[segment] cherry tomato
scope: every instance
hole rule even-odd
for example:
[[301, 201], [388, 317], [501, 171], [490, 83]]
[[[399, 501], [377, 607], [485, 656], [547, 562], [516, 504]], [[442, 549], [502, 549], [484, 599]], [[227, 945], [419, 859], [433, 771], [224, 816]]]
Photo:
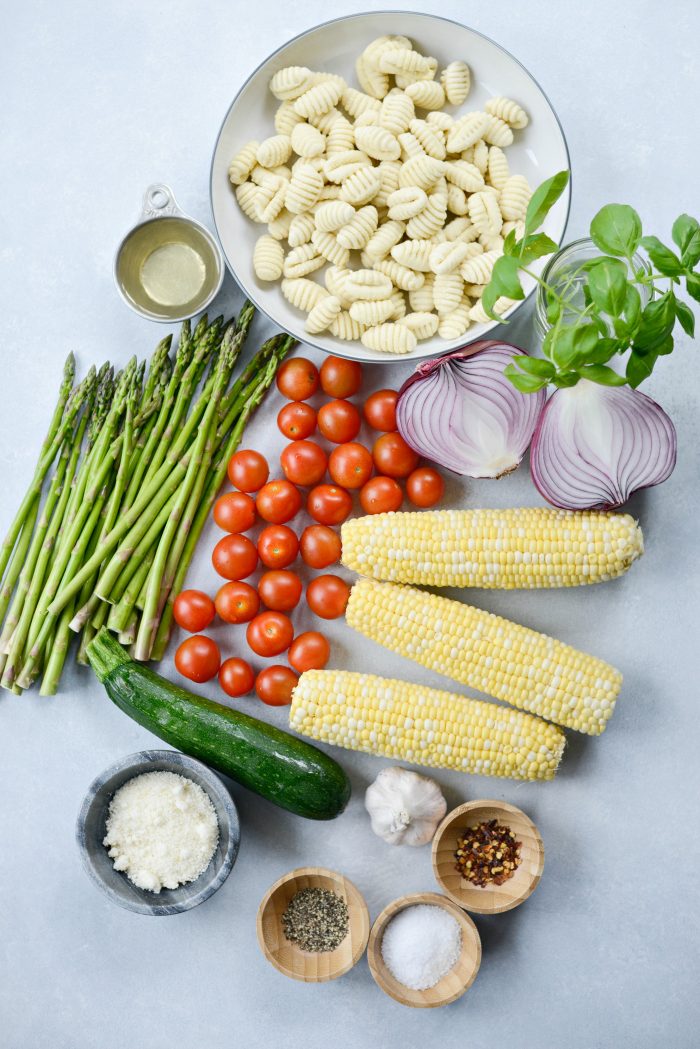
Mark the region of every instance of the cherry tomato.
[[388, 432], [396, 430], [396, 403], [398, 399], [398, 392], [388, 389], [384, 389], [375, 392], [368, 397], [364, 406], [364, 415], [367, 422], [374, 429]]
[[222, 620], [228, 623], [237, 624], [248, 622], [258, 613], [260, 602], [258, 594], [254, 587], [242, 581], [232, 581], [223, 585], [218, 592], [215, 599], [216, 610]]
[[231, 534], [223, 537], [216, 545], [212, 554], [212, 564], [219, 575], [230, 580], [240, 580], [254, 572], [258, 562], [258, 556], [256, 546], [248, 537], [238, 534]]
[[252, 668], [249, 663], [240, 658], [229, 658], [221, 664], [218, 676], [221, 688], [228, 696], [237, 697], [250, 693], [254, 687], [255, 676]]
[[303, 402], [292, 402], [285, 405], [278, 414], [277, 419], [278, 428], [284, 436], [291, 440], [302, 440], [313, 434], [316, 428], [316, 412], [314, 408]]
[[308, 631], [295, 638], [288, 652], [288, 659], [291, 666], [300, 673], [313, 669], [323, 669], [327, 664], [330, 654], [330, 646], [328, 641], [321, 633], [314, 631]]
[[213, 518], [218, 527], [229, 533], [238, 533], [246, 531], [254, 525], [256, 517], [255, 503], [251, 496], [240, 491], [226, 493], [219, 497], [214, 505], [213, 512]]
[[293, 639], [293, 627], [289, 617], [277, 611], [267, 611], [257, 615], [248, 625], [246, 633], [246, 639], [251, 649], [258, 655], [267, 657], [277, 655], [287, 650]]
[[317, 521], [325, 525], [339, 524], [347, 518], [352, 511], [352, 498], [346, 490], [336, 485], [323, 484], [311, 489], [307, 501], [307, 512]]
[[256, 507], [259, 514], [264, 520], [274, 524], [281, 524], [291, 520], [302, 507], [302, 498], [296, 486], [286, 479], [276, 479], [265, 484], [256, 495]]
[[384, 434], [376, 440], [372, 452], [375, 465], [379, 473], [389, 477], [400, 478], [407, 477], [419, 464], [419, 455], [412, 449], [398, 432], [392, 432]]
[[276, 380], [278, 390], [291, 401], [304, 401], [313, 395], [319, 387], [319, 374], [313, 362], [301, 357], [296, 357], [284, 362], [278, 370]]
[[429, 467], [420, 467], [412, 472], [408, 477], [406, 483], [406, 490], [409, 500], [416, 506], [423, 508], [432, 507], [442, 499], [445, 487], [444, 480], [437, 471]]
[[302, 592], [302, 581], [296, 573], [286, 570], [271, 570], [262, 575], [258, 584], [258, 591], [261, 601], [270, 609], [283, 612], [292, 610], [299, 602]]
[[188, 638], [182, 642], [176, 651], [174, 660], [176, 668], [181, 675], [193, 681], [200, 683], [206, 682], [215, 676], [218, 672], [221, 660], [219, 647], [213, 640], [205, 635], [197, 635]]
[[371, 453], [362, 444], [355, 442], [350, 442], [334, 448], [328, 460], [328, 467], [331, 478], [337, 484], [348, 489], [354, 489], [361, 488], [371, 475], [373, 468], [373, 461]]
[[317, 421], [318, 428], [324, 437], [334, 443], [340, 444], [352, 441], [357, 437], [361, 424], [361, 418], [359, 412], [355, 406], [346, 400], [336, 399], [325, 404], [318, 410]]
[[229, 461], [227, 471], [230, 482], [242, 492], [256, 492], [264, 485], [269, 476], [269, 465], [261, 454], [253, 450], [242, 450], [235, 453]]
[[330, 396], [337, 398], [345, 398], [354, 395], [360, 388], [363, 376], [362, 367], [358, 362], [332, 356], [328, 356], [320, 368], [320, 381], [322, 390]]
[[176, 623], [183, 629], [191, 633], [198, 633], [205, 629], [214, 619], [216, 612], [214, 604], [209, 596], [202, 591], [192, 589], [183, 591], [176, 597], [173, 608], [173, 613]]
[[261, 532], [258, 539], [258, 551], [260, 559], [266, 567], [274, 569], [285, 568], [295, 560], [299, 549], [299, 541], [295, 533], [287, 525], [268, 525]]
[[292, 692], [298, 681], [298, 675], [292, 670], [286, 666], [277, 664], [263, 669], [258, 675], [255, 682], [255, 689], [259, 699], [268, 705], [275, 706], [290, 705], [292, 697]]
[[347, 604], [350, 592], [350, 587], [344, 580], [335, 575], [326, 574], [314, 578], [307, 588], [306, 598], [309, 608], [318, 616], [325, 619], [333, 619], [343, 615]]
[[402, 506], [403, 494], [401, 489], [395, 479], [384, 476], [376, 476], [368, 481], [360, 491], [360, 501], [363, 511], [367, 514], [374, 514], [397, 510]]
[[287, 479], [297, 485], [308, 486], [316, 484], [324, 477], [327, 468], [328, 460], [325, 451], [315, 442], [308, 440], [291, 442], [283, 451], [280, 456], [280, 464]]
[[302, 534], [300, 542], [301, 555], [304, 562], [312, 568], [324, 568], [336, 563], [340, 560], [342, 549], [340, 536], [330, 528], [324, 525], [317, 524], [306, 527]]

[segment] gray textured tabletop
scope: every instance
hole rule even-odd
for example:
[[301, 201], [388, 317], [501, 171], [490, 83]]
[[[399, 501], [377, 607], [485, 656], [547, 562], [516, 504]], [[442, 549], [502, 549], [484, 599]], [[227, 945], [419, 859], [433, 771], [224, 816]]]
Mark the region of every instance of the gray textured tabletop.
[[[524, 808], [539, 824], [548, 854], [542, 884], [518, 911], [477, 922], [485, 946], [481, 974], [464, 1000], [444, 1010], [411, 1012], [381, 994], [364, 961], [337, 983], [307, 986], [287, 980], [266, 963], [255, 941], [255, 913], [266, 887], [292, 867], [316, 863], [347, 873], [365, 894], [372, 916], [398, 894], [434, 888], [428, 850], [391, 849], [370, 834], [362, 792], [386, 761], [337, 751], [353, 780], [354, 796], [346, 815], [331, 824], [306, 823], [238, 789], [242, 848], [232, 875], [215, 897], [193, 912], [165, 919], [145, 918], [116, 908], [95, 890], [81, 869], [72, 831], [83, 793], [94, 776], [122, 755], [159, 744], [109, 703], [88, 670], [69, 668], [57, 698], [0, 696], [0, 732], [3, 753], [0, 804], [0, 1043], [8, 1049], [165, 1049], [173, 1046], [362, 1047], [371, 1045], [487, 1049], [495, 1044], [523, 1049], [692, 1048], [698, 1040], [698, 731], [698, 385], [697, 350], [685, 338], [647, 386], [678, 424], [679, 460], [671, 480], [631, 504], [645, 532], [646, 554], [623, 579], [586, 590], [481, 594], [482, 605], [592, 651], [624, 670], [625, 687], [609, 729], [601, 739], [572, 737], [557, 781], [536, 786], [437, 772], [450, 804], [482, 796], [503, 798]], [[114, 247], [136, 214], [143, 189], [154, 180], [170, 182], [185, 210], [208, 223], [208, 162], [221, 118], [240, 83], [268, 53], [305, 27], [367, 5], [351, 0], [337, 9], [315, 0], [282, 6], [267, 0], [53, 2], [30, 0], [7, 7], [0, 83], [2, 100], [0, 291], [2, 302], [3, 409], [0, 420], [3, 531], [33, 467], [66, 350], [74, 349], [80, 364], [149, 353], [163, 331], [128, 311], [115, 292], [111, 272]], [[574, 193], [568, 239], [583, 235], [594, 211], [606, 201], [630, 201], [662, 238], [680, 210], [697, 211], [698, 7], [689, 0], [492, 4], [470, 9], [456, 0], [425, 0], [424, 9], [461, 19], [496, 39], [525, 63], [548, 92], [565, 128], [572, 156]], [[538, 504], [526, 467], [503, 481], [451, 485], [450, 497], [468, 506]], [[368, 668], [380, 654], [337, 622], [331, 626], [335, 664]], [[273, 451], [275, 397], [250, 430], [249, 443]], [[439, 684], [428, 672], [382, 654], [383, 670]], [[190, 579], [213, 589], [206, 535]], [[527, 347], [533, 339], [528, 306], [509, 334]], [[397, 383], [409, 368], [373, 368], [372, 384]], [[241, 301], [229, 277], [219, 303], [227, 311]], [[251, 345], [270, 328], [258, 319]], [[285, 710], [262, 713], [284, 725]]]

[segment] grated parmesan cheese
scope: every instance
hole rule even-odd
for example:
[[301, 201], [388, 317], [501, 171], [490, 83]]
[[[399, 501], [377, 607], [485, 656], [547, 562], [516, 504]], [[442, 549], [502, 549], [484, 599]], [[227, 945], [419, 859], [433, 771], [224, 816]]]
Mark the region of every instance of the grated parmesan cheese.
[[116, 870], [123, 871], [137, 887], [157, 893], [163, 888], [174, 889], [197, 878], [207, 867], [215, 851], [219, 837], [218, 823], [214, 807], [209, 797], [199, 785], [186, 777], [167, 771], [155, 771], [134, 777], [116, 791], [109, 807], [104, 844]]

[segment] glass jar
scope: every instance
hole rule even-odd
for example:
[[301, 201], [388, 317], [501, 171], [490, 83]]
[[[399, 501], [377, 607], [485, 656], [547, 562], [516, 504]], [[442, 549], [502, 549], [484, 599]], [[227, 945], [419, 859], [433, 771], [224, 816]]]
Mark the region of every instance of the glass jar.
[[[542, 273], [542, 279], [558, 291], [567, 283], [570, 275], [586, 262], [604, 255], [590, 238], [582, 238], [565, 246], [552, 256]], [[541, 341], [551, 326], [547, 318], [547, 304], [546, 289], [538, 284], [535, 305], [535, 327]], [[585, 282], [585, 272], [581, 272], [571, 283], [576, 290], [572, 302], [579, 309], [584, 309], [583, 286]], [[632, 264], [627, 263], [630, 279], [640, 270], [651, 271], [648, 261], [637, 252], [633, 257]], [[647, 286], [636, 285], [640, 294], [642, 309], [650, 299], [650, 290]], [[564, 312], [565, 319], [575, 321], [575, 314], [571, 312], [568, 318]]]

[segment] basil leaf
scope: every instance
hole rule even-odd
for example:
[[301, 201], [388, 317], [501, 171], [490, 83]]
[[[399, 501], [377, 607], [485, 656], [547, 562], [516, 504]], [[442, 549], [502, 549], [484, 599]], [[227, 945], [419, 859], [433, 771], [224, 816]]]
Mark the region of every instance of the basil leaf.
[[657, 349], [672, 332], [675, 322], [675, 296], [669, 291], [658, 299], [650, 301], [642, 312], [638, 329], [634, 339], [634, 348], [636, 352], [643, 355]]
[[620, 343], [615, 339], [609, 337], [605, 337], [599, 339], [591, 349], [586, 353], [586, 364], [605, 364], [620, 351]]
[[578, 373], [571, 371], [558, 373], [552, 381], [558, 388], [567, 388], [576, 385], [579, 379]]
[[509, 380], [520, 392], [527, 393], [534, 393], [541, 389], [547, 385], [547, 379], [535, 376], [525, 374], [519, 370], [511, 363], [506, 366], [504, 373]]
[[528, 374], [549, 379], [555, 374], [555, 366], [548, 360], [544, 360], [540, 358], [533, 358], [529, 356], [518, 356], [513, 359], [513, 363], [517, 365], [522, 371]]
[[651, 375], [657, 356], [653, 352], [643, 356], [633, 351], [627, 361], [626, 372], [627, 381], [631, 387], [636, 388], [647, 378]]
[[613, 256], [631, 257], [638, 247], [642, 234], [642, 225], [638, 213], [628, 205], [610, 204], [600, 209], [591, 222], [590, 229], [591, 238], [599, 249]]
[[548, 291], [547, 294], [547, 302], [546, 313], [547, 321], [553, 326], [560, 318], [562, 310], [561, 300], [557, 298]]
[[687, 304], [677, 298], [675, 306], [676, 310], [676, 315], [683, 329], [691, 338], [694, 337], [695, 318], [693, 312]]
[[534, 192], [527, 207], [525, 226], [526, 233], [530, 233], [539, 228], [552, 207], [562, 194], [569, 181], [569, 172], [565, 170], [559, 172], [541, 184]]
[[681, 252], [681, 263], [688, 268], [693, 268], [700, 259], [700, 225], [696, 219], [687, 214], [682, 214], [674, 223], [672, 229], [672, 235], [674, 242], [679, 248]]
[[649, 257], [661, 274], [665, 276], [673, 277], [682, 274], [684, 269], [679, 258], [655, 236], [646, 236], [641, 239], [640, 244], [646, 251]]
[[578, 358], [578, 348], [576, 344], [576, 336], [578, 329], [572, 325], [562, 326], [557, 330], [553, 328], [549, 355], [559, 368], [566, 369], [571, 368]]
[[515, 256], [520, 254], [524, 241], [518, 243], [515, 232], [515, 229], [511, 229], [505, 239], [503, 247], [503, 254], [510, 256]]
[[617, 373], [612, 369], [602, 364], [590, 364], [581, 366], [578, 370], [580, 377], [585, 378], [602, 385], [611, 386], [619, 386], [626, 385], [627, 381], [626, 377]]
[[555, 253], [558, 249], [558, 245], [549, 237], [544, 232], [527, 237], [521, 244], [519, 260], [521, 265], [526, 266], [538, 258]]
[[686, 275], [686, 290], [691, 297], [697, 301], [700, 301], [700, 276], [693, 273], [691, 273]]
[[593, 303], [601, 310], [607, 313], [612, 317], [618, 317], [622, 312], [625, 304], [627, 285], [627, 267], [621, 260], [610, 258], [601, 258], [590, 268], [588, 276], [588, 285]]
[[667, 355], [673, 351], [674, 345], [673, 335], [667, 335], [657, 346], [655, 349], [656, 356]]
[[637, 288], [632, 282], [628, 282], [625, 297], [624, 314], [631, 328], [635, 328], [639, 322], [641, 314], [641, 297]]

